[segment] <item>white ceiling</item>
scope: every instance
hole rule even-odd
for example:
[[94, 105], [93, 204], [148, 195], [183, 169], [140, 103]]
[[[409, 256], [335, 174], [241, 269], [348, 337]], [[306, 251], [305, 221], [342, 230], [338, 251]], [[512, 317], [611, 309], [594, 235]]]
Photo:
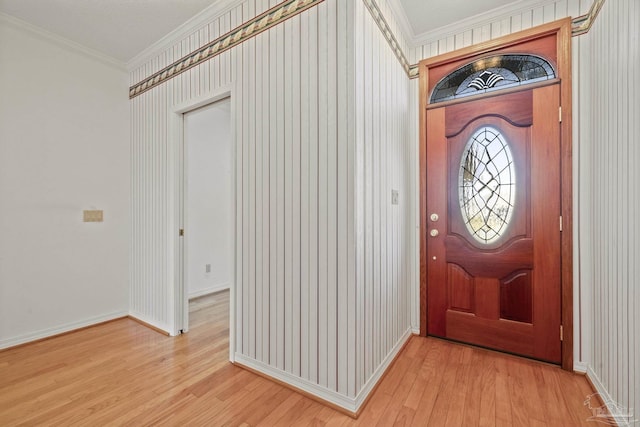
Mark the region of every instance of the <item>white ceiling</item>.
[[[231, 0], [0, 0], [0, 11], [70, 40], [100, 52], [125, 63], [206, 8], [217, 3], [229, 4]], [[426, 32], [457, 22], [507, 4], [522, 2], [511, 0], [389, 0], [396, 3], [395, 11], [399, 13], [410, 38], [418, 37]]]
[[413, 33], [411, 36], [418, 37], [422, 34], [455, 23], [473, 16], [479, 15], [500, 7], [513, 3], [518, 3], [518, 0], [399, 0], [402, 8]]
[[0, 11], [109, 56], [123, 62], [127, 62], [146, 48], [212, 4], [217, 0], [0, 0]]

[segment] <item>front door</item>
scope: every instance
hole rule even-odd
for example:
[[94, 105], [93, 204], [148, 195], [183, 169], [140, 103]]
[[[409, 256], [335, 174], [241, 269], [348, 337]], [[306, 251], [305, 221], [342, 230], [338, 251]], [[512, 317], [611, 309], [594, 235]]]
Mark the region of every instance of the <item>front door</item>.
[[541, 87], [439, 107], [434, 103], [426, 112], [426, 212], [427, 330], [428, 334], [527, 356], [555, 363], [561, 362], [561, 168], [559, 108], [560, 102], [560, 83], [554, 83]]

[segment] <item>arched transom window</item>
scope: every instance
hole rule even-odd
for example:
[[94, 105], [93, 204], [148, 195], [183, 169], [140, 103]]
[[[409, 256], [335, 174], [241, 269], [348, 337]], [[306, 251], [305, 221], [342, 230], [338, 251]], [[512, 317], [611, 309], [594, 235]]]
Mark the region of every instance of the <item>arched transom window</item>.
[[502, 54], [476, 60], [457, 69], [440, 80], [436, 85], [431, 95], [430, 103], [435, 103], [512, 87], [556, 78], [556, 72], [550, 63], [541, 57], [534, 55], [512, 54]]

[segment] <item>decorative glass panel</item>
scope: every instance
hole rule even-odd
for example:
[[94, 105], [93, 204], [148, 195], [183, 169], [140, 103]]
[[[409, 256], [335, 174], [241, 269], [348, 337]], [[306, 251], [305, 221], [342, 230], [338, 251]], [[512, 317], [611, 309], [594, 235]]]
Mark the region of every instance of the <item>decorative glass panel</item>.
[[493, 127], [486, 126], [477, 130], [466, 144], [461, 160], [458, 183], [459, 187], [459, 200], [463, 220], [469, 232], [477, 242], [489, 244], [500, 238], [507, 228], [512, 215], [515, 199], [515, 170], [511, 151], [504, 136], [499, 130]]
[[550, 63], [541, 57], [533, 55], [526, 55], [506, 54], [480, 59], [466, 65], [452, 72], [437, 83], [431, 96], [430, 102], [435, 103], [491, 91], [555, 78], [556, 74]]

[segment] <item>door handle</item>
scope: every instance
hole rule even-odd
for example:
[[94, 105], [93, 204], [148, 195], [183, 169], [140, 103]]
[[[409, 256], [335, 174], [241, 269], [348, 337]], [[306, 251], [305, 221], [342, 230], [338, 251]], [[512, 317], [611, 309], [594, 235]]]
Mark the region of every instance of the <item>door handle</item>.
[[429, 234], [430, 234], [431, 237], [437, 237], [439, 235], [439, 231], [436, 229], [432, 229]]

